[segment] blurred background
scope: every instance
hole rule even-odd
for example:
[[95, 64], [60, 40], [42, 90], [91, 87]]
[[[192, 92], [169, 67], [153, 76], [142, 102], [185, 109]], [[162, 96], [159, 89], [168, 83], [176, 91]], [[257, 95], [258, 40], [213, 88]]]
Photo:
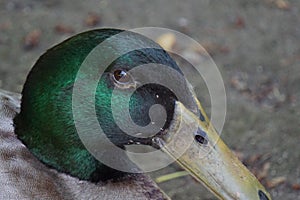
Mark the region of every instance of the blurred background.
[[[274, 199], [280, 199], [291, 200], [300, 199], [300, 96], [300, 0], [254, 0], [250, 1], [240, 0], [225, 1], [211, 0], [172, 0], [167, 1], [155, 0], [150, 1], [142, 0], [137, 1], [130, 0], [90, 1], [68, 0], [0, 0], [0, 88], [20, 93], [27, 74], [39, 56], [52, 46], [77, 33], [90, 29], [102, 27], [135, 28], [147, 26], [156, 26], [173, 29], [184, 33], [198, 41], [205, 48], [215, 61], [223, 77], [227, 95], [227, 115], [222, 137], [228, 145], [251, 171], [255, 174], [271, 193]], [[175, 179], [160, 183], [161, 188], [174, 200], [188, 199], [193, 200], [215, 199], [208, 191], [189, 176]], [[178, 166], [172, 165], [166, 168], [150, 174], [154, 178], [181, 170]], [[209, 95], [205, 92], [199, 98], [205, 105], [209, 105]], [[176, 41], [166, 37], [167, 45], [176, 45]], [[202, 53], [195, 50], [194, 56]]]

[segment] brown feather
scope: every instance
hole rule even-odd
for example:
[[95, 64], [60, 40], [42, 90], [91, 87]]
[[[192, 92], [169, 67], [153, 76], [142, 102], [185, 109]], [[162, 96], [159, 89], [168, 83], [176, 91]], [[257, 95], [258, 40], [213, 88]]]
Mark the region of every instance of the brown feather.
[[99, 183], [95, 184], [87, 181], [82, 181], [78, 179], [49, 168], [43, 164], [35, 157], [31, 153], [16, 136], [14, 133], [13, 118], [20, 109], [20, 95], [0, 90], [0, 186], [1, 190], [0, 195], [0, 199], [71, 199], [77, 199], [126, 200], [138, 199], [142, 200], [146, 199], [155, 200], [169, 199], [147, 175], [143, 174], [139, 174], [129, 175], [118, 181], [110, 181], [106, 183]]

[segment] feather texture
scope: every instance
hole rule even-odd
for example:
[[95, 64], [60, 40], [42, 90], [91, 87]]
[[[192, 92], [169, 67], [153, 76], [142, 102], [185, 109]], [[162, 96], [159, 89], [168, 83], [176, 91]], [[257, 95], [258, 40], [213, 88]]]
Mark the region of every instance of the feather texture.
[[116, 200], [120, 199], [125, 200], [139, 199], [142, 200], [146, 199], [155, 200], [169, 199], [147, 175], [143, 174], [136, 174], [128, 175], [117, 181], [100, 182], [96, 184], [87, 181], [83, 181], [65, 174], [49, 168], [43, 164], [35, 157], [31, 153], [17, 137], [14, 133], [13, 118], [20, 108], [20, 95], [2, 90], [0, 90], [0, 186], [1, 190], [0, 195], [0, 199], [73, 199], [103, 199]]

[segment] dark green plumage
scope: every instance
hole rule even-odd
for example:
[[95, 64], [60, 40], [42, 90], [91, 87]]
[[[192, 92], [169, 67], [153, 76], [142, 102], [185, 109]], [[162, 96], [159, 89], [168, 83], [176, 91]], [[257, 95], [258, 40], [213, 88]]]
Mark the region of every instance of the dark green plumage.
[[[113, 29], [102, 29], [90, 31], [74, 36], [49, 50], [37, 61], [28, 76], [22, 92], [21, 111], [14, 119], [15, 134], [27, 147], [26, 149], [15, 136], [11, 126], [11, 119], [18, 111], [13, 109], [8, 112], [10, 98], [2, 94], [0, 119], [5, 128], [0, 129], [0, 138], [3, 144], [0, 153], [2, 173], [2, 185], [5, 189], [7, 182], [9, 189], [0, 197], [25, 197], [36, 198], [68, 196], [82, 199], [98, 197], [100, 190], [108, 199], [112, 197], [130, 199], [137, 194], [152, 199], [164, 197], [157, 189], [151, 196], [151, 191], [156, 188], [155, 184], [147, 182], [144, 175], [132, 175], [124, 176], [124, 172], [107, 167], [104, 160], [98, 161], [98, 154], [117, 161], [117, 165], [124, 165], [132, 172], [136, 172], [136, 165], [126, 158], [126, 152], [116, 153], [111, 148], [126, 148], [125, 145], [138, 144], [150, 145], [156, 148], [161, 147], [164, 152], [173, 158], [197, 180], [203, 183], [221, 199], [270, 199], [269, 195], [261, 184], [229, 150], [210, 123], [208, 118], [196, 97], [191, 87], [176, 64], [166, 52], [152, 40], [132, 32]], [[43, 163], [62, 172], [86, 181], [82, 181], [50, 170], [34, 158], [28, 149]], [[114, 182], [107, 182], [111, 187], [89, 183], [104, 180], [123, 177], [124, 179]], [[157, 103], [164, 108], [164, 112], [153, 110]], [[95, 124], [100, 126], [105, 134], [100, 136]], [[81, 135], [86, 137], [92, 145], [87, 146]], [[122, 191], [123, 187], [128, 189], [129, 193]], [[13, 103], [14, 107], [18, 109], [18, 103]], [[131, 133], [124, 129], [129, 128]], [[105, 142], [107, 138], [111, 143]], [[94, 188], [94, 193], [89, 192]], [[149, 125], [150, 129], [144, 129]], [[180, 155], [178, 150], [183, 151]]]
[[[28, 77], [22, 93], [23, 97], [22, 99], [21, 112], [14, 120], [17, 135], [26, 145], [42, 162], [63, 172], [68, 173], [81, 179], [97, 181], [122, 175], [122, 173], [111, 169], [102, 164], [91, 155], [82, 144], [76, 132], [72, 111], [72, 94], [74, 81], [80, 66], [88, 54], [98, 45], [103, 41], [114, 35], [122, 32], [121, 30], [109, 29], [102, 29], [82, 33], [71, 38], [47, 51], [37, 62], [32, 69]], [[111, 51], [99, 56], [101, 57], [110, 56], [120, 49], [129, 48], [131, 44], [150, 44], [156, 47], [131, 51], [121, 56], [105, 69], [98, 84], [95, 96], [96, 103], [95, 104], [98, 120], [103, 130], [109, 139], [115, 144], [121, 148], [126, 144], [132, 143], [132, 141], [147, 144], [151, 144], [151, 138], [137, 138], [124, 134], [115, 123], [113, 118], [110, 104], [112, 91], [114, 88], [114, 84], [111, 78], [112, 73], [117, 69], [122, 69], [129, 70], [136, 66], [149, 63], [156, 63], [169, 66], [181, 73], [175, 62], [170, 57], [167, 53], [152, 41], [144, 37], [137, 34], [129, 32], [128, 40], [120, 39], [119, 44], [110, 46]], [[136, 124], [143, 126], [147, 125], [150, 121], [148, 114], [150, 106], [154, 104], [161, 104], [167, 109], [167, 121], [164, 128], [167, 128], [173, 114], [175, 95], [168, 88], [154, 84], [148, 84], [137, 89], [132, 96], [130, 100], [130, 113], [132, 118]], [[122, 96], [119, 97], [118, 109], [123, 110], [125, 102]], [[83, 100], [83, 106], [93, 107], [91, 102]], [[82, 83], [82, 88], [90, 88], [88, 84]], [[86, 78], [87, 74], [79, 74], [78, 77]], [[98, 69], [91, 69], [90, 73], [97, 73]], [[85, 91], [82, 91], [82, 98], [84, 99]], [[155, 98], [158, 94], [161, 98]], [[88, 123], [85, 128], [89, 129]], [[100, 62], [98, 68], [102, 67]], [[126, 93], [128, 89], [122, 91]]]

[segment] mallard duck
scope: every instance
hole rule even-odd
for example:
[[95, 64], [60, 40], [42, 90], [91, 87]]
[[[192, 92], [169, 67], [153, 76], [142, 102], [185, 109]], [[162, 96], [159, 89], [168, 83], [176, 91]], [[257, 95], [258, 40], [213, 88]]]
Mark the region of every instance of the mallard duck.
[[[30, 72], [28, 76], [21, 95], [0, 90], [0, 199], [169, 199], [148, 176], [142, 173], [133, 173], [132, 169], [139, 169], [137, 164], [129, 162], [125, 154], [113, 154], [108, 146], [103, 147], [92, 120], [91, 113], [95, 114], [96, 122], [101, 125], [104, 138], [117, 149], [125, 149], [129, 145], [146, 145], [163, 152], [173, 158], [197, 180], [201, 182], [220, 199], [232, 199], [271, 200], [270, 196], [260, 183], [230, 151], [218, 136], [215, 130], [211, 127], [208, 119], [188, 82], [183, 77], [180, 69], [170, 56], [161, 47], [151, 40], [136, 33], [115, 29], [100, 29], [89, 31], [76, 35], [53, 47], [40, 57]], [[168, 79], [178, 87], [183, 98], [178, 98], [172, 89], [150, 81], [156, 73], [148, 69], [160, 70], [161, 64], [178, 73], [160, 74], [156, 81]], [[146, 136], [141, 134], [145, 127], [156, 123], [160, 124], [151, 135], [146, 128]], [[164, 113], [149, 112], [156, 103], [164, 107]], [[127, 133], [124, 127], [130, 127], [132, 122], [142, 129]], [[183, 153], [178, 153], [177, 148], [184, 145], [186, 141], [191, 141]], [[145, 71], [134, 73], [136, 66], [145, 65]], [[122, 164], [122, 166], [111, 166], [109, 158]], [[199, 155], [204, 152], [210, 152], [200, 160]], [[128, 164], [128, 170], [118, 169]], [[160, 120], [153, 121], [152, 114]], [[115, 94], [115, 104], [111, 99]], [[161, 124], [161, 114], [165, 118]], [[83, 65], [88, 68], [81, 70]], [[150, 62], [153, 66], [146, 66]], [[143, 84], [143, 79], [148, 84]], [[92, 53], [94, 55], [87, 60]]]

